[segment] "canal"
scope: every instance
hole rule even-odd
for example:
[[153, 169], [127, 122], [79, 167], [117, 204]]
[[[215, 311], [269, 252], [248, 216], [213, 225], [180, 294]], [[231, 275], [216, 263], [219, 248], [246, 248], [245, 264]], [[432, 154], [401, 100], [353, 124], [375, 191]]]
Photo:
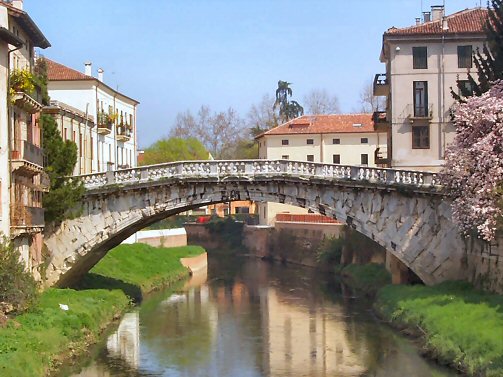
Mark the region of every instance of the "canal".
[[257, 260], [225, 257], [210, 257], [207, 275], [197, 276], [174, 289], [152, 295], [123, 318], [116, 332], [108, 335], [76, 376], [84, 377], [127, 376], [220, 376], [244, 377], [267, 376], [324, 376], [425, 377], [456, 376], [454, 372], [439, 367], [425, 360], [412, 342], [376, 319], [371, 310], [371, 303], [364, 297], [355, 296], [343, 285], [314, 270], [290, 265], [286, 267]]

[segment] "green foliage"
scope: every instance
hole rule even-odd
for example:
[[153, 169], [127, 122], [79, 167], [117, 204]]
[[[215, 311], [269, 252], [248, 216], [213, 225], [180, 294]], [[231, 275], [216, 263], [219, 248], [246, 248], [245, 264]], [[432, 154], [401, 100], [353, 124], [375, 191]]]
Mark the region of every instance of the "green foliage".
[[479, 96], [488, 91], [494, 82], [503, 79], [503, 40], [501, 36], [503, 35], [503, 0], [491, 0], [491, 7], [488, 6], [489, 16], [485, 26], [485, 31], [487, 39], [487, 45], [485, 43], [481, 52], [478, 48], [474, 56], [474, 61], [477, 72], [477, 81], [469, 72], [468, 79], [471, 91], [463, 85], [463, 83], [458, 81], [457, 86], [461, 96], [460, 96], [451, 89], [451, 95], [457, 100], [462, 100], [473, 95]]
[[70, 177], [77, 161], [77, 147], [75, 143], [68, 140], [64, 142], [58, 130], [56, 122], [50, 115], [44, 114], [40, 120], [43, 133], [43, 147], [47, 162], [45, 170], [50, 179], [50, 191], [43, 198], [43, 205], [45, 209], [45, 216], [46, 222], [51, 222], [58, 223], [69, 217], [76, 216], [80, 210], [78, 205], [85, 190], [81, 182]]
[[33, 82], [35, 86], [39, 88], [40, 90], [42, 104], [46, 106], [50, 105], [50, 98], [48, 94], [48, 90], [47, 85], [48, 81], [47, 70], [47, 62], [44, 58], [40, 58], [36, 60], [34, 68]]
[[341, 257], [342, 253], [342, 249], [345, 242], [344, 238], [328, 237], [324, 237], [318, 247], [316, 251], [316, 258], [319, 264], [340, 264]]
[[222, 219], [220, 218], [213, 219], [209, 222], [204, 225], [209, 230], [211, 234], [215, 234], [222, 238], [229, 246], [232, 249], [238, 249], [242, 248], [242, 243], [244, 223], [236, 220], [230, 216]]
[[279, 80], [278, 83], [278, 87], [276, 91], [276, 100], [274, 104], [274, 108], [279, 107], [279, 115], [282, 122], [287, 122], [290, 120], [300, 116], [304, 114], [304, 110], [302, 106], [296, 101], [289, 101], [288, 98], [292, 96], [293, 93], [290, 87], [291, 83], [285, 81]]
[[35, 86], [33, 80], [33, 76], [29, 69], [23, 69], [21, 70], [13, 70], [10, 75], [9, 80], [10, 86], [9, 90], [11, 96], [18, 92], [23, 92], [28, 94], [32, 94], [35, 90]]
[[391, 275], [382, 264], [368, 263], [370, 264], [359, 265], [351, 264], [344, 267], [340, 273], [344, 277], [346, 282], [352, 287], [359, 291], [362, 291], [369, 295], [373, 295], [382, 287], [391, 283]]
[[121, 245], [109, 251], [105, 257], [90, 271], [93, 274], [84, 279], [83, 286], [87, 288], [100, 286], [95, 283], [105, 281], [102, 277], [108, 278], [138, 287], [143, 294], [163, 286], [169, 285], [189, 275], [187, 269], [181, 265], [180, 258], [200, 255], [206, 251], [198, 246], [189, 246], [169, 248], [158, 248], [139, 243], [130, 245]]
[[176, 161], [199, 160], [209, 160], [209, 154], [201, 142], [194, 138], [190, 138], [184, 139], [176, 137], [170, 137], [172, 138], [159, 140], [147, 149], [145, 149], [143, 165], [148, 165]]
[[38, 295], [38, 286], [31, 273], [24, 270], [24, 265], [20, 259], [20, 254], [5, 237], [0, 244], [0, 302], [4, 302], [10, 304], [16, 312], [23, 311], [37, 299]]
[[433, 356], [442, 362], [450, 364], [472, 376], [503, 376], [503, 296], [488, 293], [476, 290], [468, 283], [462, 282], [446, 282], [433, 287], [419, 286], [386, 286], [377, 293], [376, 309], [387, 319], [400, 326], [405, 326], [411, 329], [419, 329], [424, 336], [426, 347]]
[[240, 139], [236, 146], [234, 155], [231, 157], [234, 159], [258, 159], [258, 143], [253, 140]]
[[[84, 352], [89, 342], [96, 340], [102, 329], [107, 324], [129, 305], [129, 301], [125, 295], [119, 291], [96, 290], [79, 292], [68, 289], [49, 289], [41, 295], [39, 302], [26, 313], [16, 317], [15, 322], [11, 321], [6, 328], [0, 329], [0, 376], [22, 376], [26, 377], [47, 375], [49, 369], [55, 369], [60, 361], [62, 353], [66, 352], [69, 357], [71, 353]], [[70, 306], [68, 312], [60, 309], [59, 304], [64, 304]]]

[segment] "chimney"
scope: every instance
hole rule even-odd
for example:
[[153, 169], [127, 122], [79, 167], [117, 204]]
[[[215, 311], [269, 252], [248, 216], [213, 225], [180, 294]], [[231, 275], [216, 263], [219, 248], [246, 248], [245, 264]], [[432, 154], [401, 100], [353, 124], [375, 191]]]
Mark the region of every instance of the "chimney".
[[91, 62], [87, 62], [83, 64], [85, 64], [85, 72], [84, 70], [85, 75], [90, 76], [92, 76], [92, 64]]
[[416, 19], [415, 17], [415, 22], [416, 26], [420, 25], [421, 24], [421, 20], [418, 16]]
[[12, 3], [13, 7], [14, 7], [20, 10], [23, 10], [23, 0], [13, 0]]
[[435, 21], [440, 21], [444, 16], [444, 6], [442, 5], [434, 5], [436, 6], [431, 6], [432, 20]]
[[102, 82], [103, 82], [103, 76], [104, 70], [101, 68], [99, 68], [98, 71], [98, 80]]
[[423, 12], [423, 18], [424, 22], [430, 22], [431, 20], [431, 12]]

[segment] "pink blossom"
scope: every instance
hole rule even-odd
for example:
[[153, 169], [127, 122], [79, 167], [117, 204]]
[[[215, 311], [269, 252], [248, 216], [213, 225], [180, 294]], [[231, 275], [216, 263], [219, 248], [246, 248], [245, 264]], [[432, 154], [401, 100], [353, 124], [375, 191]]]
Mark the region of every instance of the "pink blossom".
[[474, 96], [468, 99], [466, 103], [457, 104], [454, 109], [454, 121], [457, 131], [454, 141], [446, 152], [446, 163], [441, 175], [442, 181], [453, 197], [453, 217], [460, 229], [465, 235], [475, 229], [482, 238], [489, 241], [494, 239], [498, 220], [502, 218], [501, 192], [496, 191], [503, 186], [503, 81], [497, 81], [488, 92], [479, 97]]

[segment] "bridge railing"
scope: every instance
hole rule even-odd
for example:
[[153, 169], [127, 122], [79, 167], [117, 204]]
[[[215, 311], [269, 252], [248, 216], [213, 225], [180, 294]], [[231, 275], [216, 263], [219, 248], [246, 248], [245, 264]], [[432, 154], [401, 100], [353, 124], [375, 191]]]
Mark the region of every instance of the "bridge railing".
[[285, 176], [302, 177], [309, 179], [322, 179], [366, 182], [387, 185], [405, 185], [419, 187], [430, 187], [439, 186], [438, 176], [434, 173], [428, 172], [382, 168], [331, 164], [286, 160], [265, 160], [220, 160], [198, 161], [184, 161], [139, 167], [79, 176], [86, 188], [92, 189], [115, 184], [132, 184], [174, 178], [184, 179], [197, 178], [215, 178], [223, 180], [233, 177], [244, 177], [251, 179], [264, 176], [277, 177]]

